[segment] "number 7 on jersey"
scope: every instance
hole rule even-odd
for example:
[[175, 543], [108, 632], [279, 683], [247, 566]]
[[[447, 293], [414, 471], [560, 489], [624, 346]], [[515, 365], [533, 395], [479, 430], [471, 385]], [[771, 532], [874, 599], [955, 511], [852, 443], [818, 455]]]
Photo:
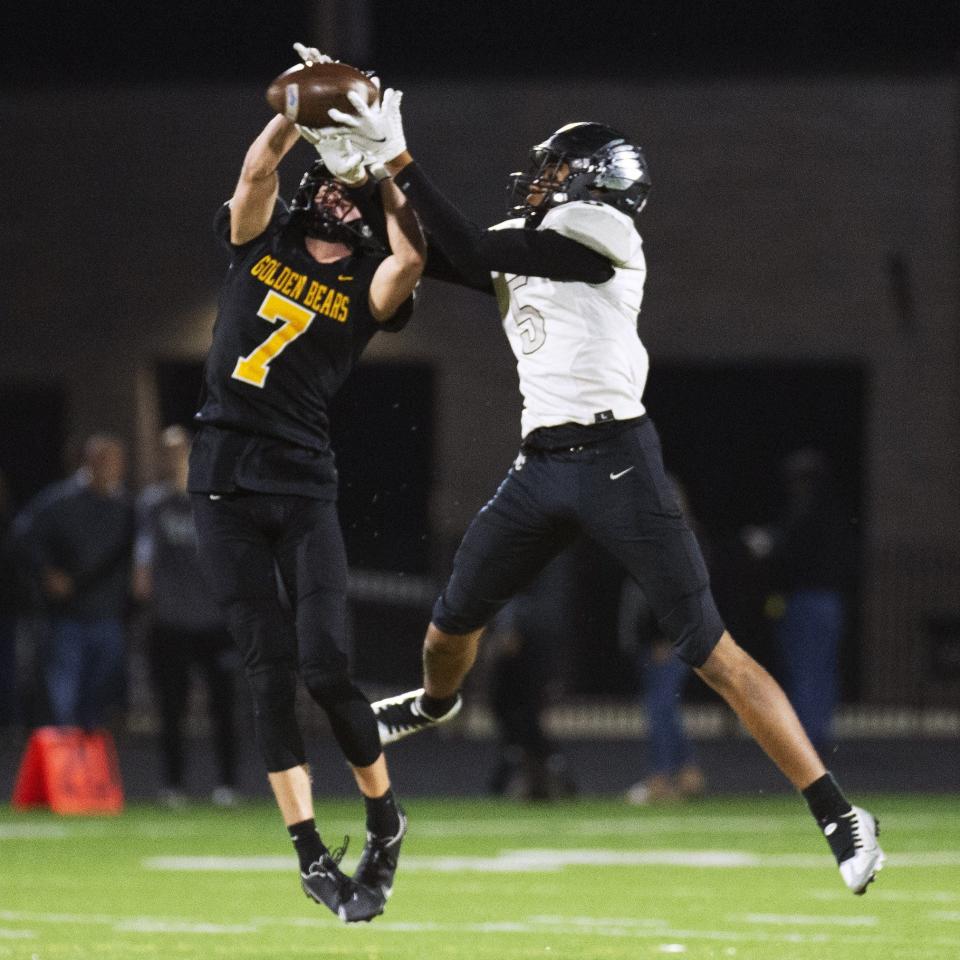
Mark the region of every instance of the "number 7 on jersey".
[[305, 332], [316, 317], [316, 313], [305, 308], [272, 289], [267, 293], [258, 310], [258, 316], [271, 323], [283, 322], [281, 326], [275, 330], [247, 356], [238, 358], [232, 377], [260, 388], [264, 387], [269, 371], [269, 364], [291, 343]]

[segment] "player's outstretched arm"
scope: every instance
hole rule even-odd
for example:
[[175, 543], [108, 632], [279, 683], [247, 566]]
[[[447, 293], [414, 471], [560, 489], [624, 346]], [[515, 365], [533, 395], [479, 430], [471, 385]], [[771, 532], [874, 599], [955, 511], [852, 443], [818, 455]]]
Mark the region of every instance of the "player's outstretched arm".
[[391, 253], [377, 269], [370, 287], [369, 300], [371, 313], [378, 322], [387, 322], [412, 293], [423, 272], [426, 261], [426, 244], [417, 219], [412, 208], [400, 190], [389, 180], [383, 180], [380, 187], [386, 221], [387, 234]]
[[272, 216], [279, 189], [278, 164], [300, 137], [296, 126], [282, 116], [278, 115], [273, 117], [247, 150], [238, 182], [230, 202], [231, 222], [231, 243], [238, 245], [246, 243], [258, 236], [266, 229]]
[[414, 206], [431, 239], [441, 250], [457, 277], [455, 281], [479, 289], [486, 289], [492, 271], [546, 277], [556, 280], [602, 283], [612, 278], [613, 270], [608, 258], [578, 241], [551, 231], [506, 230], [485, 232], [471, 222], [430, 182], [407, 149], [401, 114], [402, 93], [387, 88], [380, 104], [368, 104], [354, 92], [346, 94], [356, 113], [350, 114], [331, 108], [327, 114], [340, 126], [323, 128], [323, 134], [346, 136], [361, 151], [367, 164], [382, 164]]

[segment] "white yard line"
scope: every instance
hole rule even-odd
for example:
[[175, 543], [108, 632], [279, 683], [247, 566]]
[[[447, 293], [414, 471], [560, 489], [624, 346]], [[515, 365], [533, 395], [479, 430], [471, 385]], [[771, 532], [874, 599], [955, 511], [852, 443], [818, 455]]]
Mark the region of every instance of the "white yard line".
[[126, 822], [121, 819], [108, 822], [86, 823], [0, 823], [0, 841], [43, 840], [57, 840], [83, 838], [98, 838], [145, 837], [156, 839], [203, 835], [207, 825], [198, 823], [179, 824], [172, 822]]
[[65, 839], [71, 835], [71, 829], [61, 824], [8, 823], [0, 825], [0, 841], [7, 840]]
[[[960, 902], [960, 893], [949, 891], [899, 890], [871, 887], [869, 894], [870, 902], [877, 901], [917, 903], [927, 904], [934, 903], [953, 903]], [[816, 900], [826, 900], [849, 901], [849, 892], [837, 889], [819, 889], [809, 891], [809, 896]]]
[[728, 919], [732, 922], [741, 922], [751, 924], [780, 925], [791, 926], [823, 926], [874, 927], [879, 924], [879, 918], [871, 915], [838, 916], [834, 915], [770, 914], [759, 914], [749, 913], [741, 915], [731, 915]]
[[[841, 918], [832, 925], [841, 929], [828, 932], [801, 932], [795, 929], [773, 930], [731, 930], [674, 928], [664, 921], [647, 918], [626, 918], [531, 916], [524, 919], [473, 923], [392, 921], [381, 919], [361, 929], [368, 934], [436, 933], [447, 935], [492, 934], [507, 933], [538, 936], [593, 937], [661, 941], [660, 952], [684, 952], [678, 949], [690, 941], [711, 941], [725, 943], [809, 944], [830, 943], [865, 945], [894, 945], [902, 943], [902, 938], [880, 934], [845, 934], [842, 928], [860, 926]], [[120, 916], [0, 911], [0, 920], [35, 924], [98, 924], [122, 932], [187, 935], [229, 934], [241, 936], [259, 934], [271, 928], [324, 928], [354, 933], [361, 927], [344, 927], [330, 915], [313, 918], [254, 917], [238, 923], [220, 923], [194, 918], [154, 916]], [[752, 915], [755, 922], [775, 927], [813, 926], [802, 917], [767, 915]], [[38, 936], [33, 930], [0, 930], [0, 937], [30, 939]], [[950, 938], [934, 938], [937, 945], [954, 943]], [[828, 926], [832, 918], [815, 918]]]
[[173, 871], [190, 871], [269, 872], [294, 872], [296, 860], [289, 856], [250, 856], [244, 857], [207, 855], [203, 856], [171, 855], [150, 857], [141, 861], [143, 867], [148, 870]]
[[0, 921], [17, 922], [40, 922], [50, 924], [112, 925], [123, 919], [115, 916], [95, 913], [86, 914], [0, 910]]
[[[539, 849], [505, 850], [491, 856], [406, 856], [403, 861], [403, 871], [498, 873], [535, 873], [550, 872], [573, 866], [620, 867], [670, 866], [674, 867], [727, 869], [750, 868], [824, 869], [830, 867], [829, 854], [761, 854], [732, 850], [657, 850], [623, 851], [600, 849]], [[242, 857], [169, 855], [145, 858], [141, 862], [144, 869], [164, 871], [199, 871], [265, 872], [291, 870], [291, 858], [284, 856], [256, 856]], [[890, 865], [900, 868], [960, 865], [960, 850], [893, 854], [889, 859]]]
[[[548, 836], [556, 838], [646, 836], [673, 833], [706, 835], [719, 834], [776, 835], [787, 833], [805, 835], [810, 832], [810, 824], [800, 811], [797, 816], [767, 816], [759, 803], [757, 815], [701, 815], [692, 810], [689, 815], [678, 814], [660, 815], [643, 811], [634, 816], [601, 817], [560, 823], [542, 820], [469, 818], [459, 819], [417, 819], [415, 813], [411, 821], [411, 832], [423, 838]], [[58, 840], [79, 837], [98, 837], [143, 836], [158, 838], [199, 835], [209, 826], [205, 822], [145, 821], [131, 823], [120, 820], [99, 823], [0, 823], [0, 841], [39, 840]], [[911, 833], [943, 830], [943, 818], [932, 815], [904, 817], [904, 825]], [[324, 827], [328, 832], [349, 831], [361, 828], [361, 819], [322, 818]], [[886, 828], [895, 829], [897, 816], [888, 814], [882, 818]]]
[[113, 925], [113, 929], [118, 932], [153, 933], [181, 933], [204, 934], [249, 934], [259, 932], [260, 927], [253, 924], [219, 924], [210, 922], [177, 920], [171, 921], [158, 918], [140, 917], [124, 920]]

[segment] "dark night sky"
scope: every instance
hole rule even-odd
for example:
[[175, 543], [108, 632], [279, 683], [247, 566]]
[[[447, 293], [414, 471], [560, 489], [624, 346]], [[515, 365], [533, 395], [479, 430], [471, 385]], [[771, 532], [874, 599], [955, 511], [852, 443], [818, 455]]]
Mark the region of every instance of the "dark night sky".
[[[369, 3], [371, 66], [390, 76], [554, 75], [659, 77], [865, 71], [926, 72], [956, 69], [960, 47], [960, 4], [955, 0], [643, 0], [609, 0], [602, 4], [500, 0], [454, 4], [440, 0], [392, 0]], [[7, 87], [134, 82], [224, 81], [268, 78], [289, 64], [292, 39], [316, 39], [316, 0], [282, 0], [264, 5], [242, 0], [166, 0], [161, 4], [37, 0], [31, 3], [5, 4], [0, 16], [0, 83]]]

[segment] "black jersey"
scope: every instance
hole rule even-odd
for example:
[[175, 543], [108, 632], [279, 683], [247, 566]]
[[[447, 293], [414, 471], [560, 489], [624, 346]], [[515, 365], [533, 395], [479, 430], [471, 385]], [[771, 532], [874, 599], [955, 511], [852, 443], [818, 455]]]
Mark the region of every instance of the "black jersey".
[[212, 341], [205, 368], [203, 398], [196, 419], [203, 426], [191, 455], [190, 490], [194, 492], [227, 492], [240, 488], [272, 493], [300, 493], [311, 496], [334, 496], [328, 488], [336, 479], [329, 443], [328, 405], [374, 334], [380, 330], [399, 330], [410, 316], [410, 302], [387, 324], [377, 324], [369, 309], [369, 289], [374, 273], [386, 256], [359, 251], [331, 264], [320, 264], [307, 252], [303, 233], [281, 199], [265, 232], [239, 247], [230, 243], [230, 206], [221, 207], [215, 220], [215, 231], [233, 255], [222, 291]]

